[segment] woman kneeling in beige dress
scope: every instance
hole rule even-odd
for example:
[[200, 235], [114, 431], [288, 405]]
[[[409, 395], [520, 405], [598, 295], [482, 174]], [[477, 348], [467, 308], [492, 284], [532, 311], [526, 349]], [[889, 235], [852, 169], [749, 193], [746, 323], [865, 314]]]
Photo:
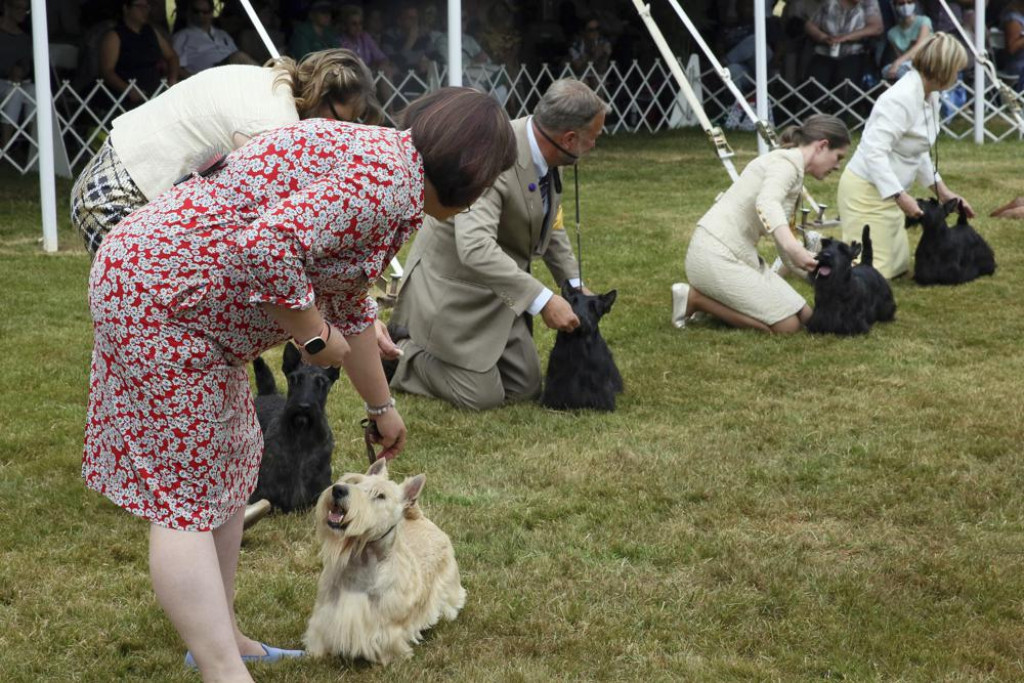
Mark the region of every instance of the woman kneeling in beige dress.
[[695, 312], [705, 312], [735, 327], [752, 328], [768, 332], [789, 333], [799, 331], [812, 312], [804, 299], [760, 258], [756, 247], [763, 235], [771, 235], [784, 263], [792, 269], [810, 271], [815, 265], [814, 254], [805, 249], [793, 234], [790, 218], [800, 198], [805, 172], [820, 180], [838, 168], [850, 145], [849, 131], [840, 119], [828, 115], [813, 115], [801, 125], [788, 127], [781, 136], [782, 147], [752, 161], [733, 184], [700, 220], [689, 244], [685, 265], [689, 284], [677, 283], [672, 287], [673, 302], [672, 323], [681, 329]]

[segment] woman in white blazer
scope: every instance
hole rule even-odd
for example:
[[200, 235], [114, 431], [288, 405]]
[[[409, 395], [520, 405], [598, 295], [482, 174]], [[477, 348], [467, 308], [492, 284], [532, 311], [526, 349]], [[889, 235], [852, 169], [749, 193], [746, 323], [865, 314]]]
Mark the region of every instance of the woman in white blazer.
[[792, 229], [794, 212], [801, 196], [805, 173], [820, 180], [838, 168], [850, 144], [849, 131], [842, 121], [830, 115], [819, 114], [809, 117], [802, 125], [788, 127], [780, 136], [782, 147], [752, 161], [733, 184], [698, 222], [687, 251], [685, 266], [689, 284], [677, 283], [672, 286], [673, 307], [672, 323], [681, 329], [695, 312], [702, 312], [720, 319], [732, 326], [779, 333], [798, 332], [812, 311], [802, 296], [780, 277], [759, 255], [757, 246], [763, 236], [771, 236], [784, 262], [795, 269], [809, 271], [816, 265], [815, 257], [796, 238]]
[[[859, 239], [864, 225], [870, 225], [874, 251], [874, 265], [886, 278], [894, 278], [909, 271], [910, 251], [905, 227], [905, 216], [915, 217], [921, 213], [916, 200], [908, 191], [915, 182], [932, 189], [940, 200], [962, 199], [944, 184], [930, 156], [930, 150], [938, 135], [941, 122], [939, 114], [939, 93], [955, 84], [958, 73], [969, 63], [966, 51], [958, 40], [942, 32], [933, 35], [914, 56], [911, 70], [877, 100], [868, 120], [860, 143], [841, 177], [838, 190], [838, 208], [842, 224], [843, 239], [848, 242]], [[969, 215], [974, 216], [973, 210], [965, 200], [964, 205]]]

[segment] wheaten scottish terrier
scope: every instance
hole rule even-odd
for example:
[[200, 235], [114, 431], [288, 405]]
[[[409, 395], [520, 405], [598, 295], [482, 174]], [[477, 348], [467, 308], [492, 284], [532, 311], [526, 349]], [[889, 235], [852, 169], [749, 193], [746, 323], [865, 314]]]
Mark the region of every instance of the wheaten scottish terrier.
[[317, 598], [304, 639], [308, 654], [315, 656], [339, 654], [349, 659], [361, 658], [382, 664], [412, 655], [412, 645], [419, 642], [421, 632], [435, 624], [442, 616], [452, 621], [466, 601], [450, 538], [423, 515], [417, 501], [426, 477], [421, 474], [397, 484], [389, 480], [386, 463], [383, 458], [371, 465], [366, 475], [348, 473], [321, 494], [316, 508], [317, 538], [322, 542], [321, 555], [324, 567], [319, 582]]

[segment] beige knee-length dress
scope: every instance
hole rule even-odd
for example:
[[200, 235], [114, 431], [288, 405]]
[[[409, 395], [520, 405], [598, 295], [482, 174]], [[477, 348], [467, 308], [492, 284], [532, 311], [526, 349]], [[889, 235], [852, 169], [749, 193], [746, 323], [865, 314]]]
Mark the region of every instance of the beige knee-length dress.
[[788, 226], [802, 189], [804, 173], [804, 158], [799, 148], [775, 150], [750, 162], [736, 181], [699, 221], [688, 248], [685, 263], [687, 278], [691, 286], [712, 299], [768, 325], [773, 325], [799, 312], [806, 304], [806, 300], [768, 266], [758, 253], [757, 246], [761, 238], [778, 228]]

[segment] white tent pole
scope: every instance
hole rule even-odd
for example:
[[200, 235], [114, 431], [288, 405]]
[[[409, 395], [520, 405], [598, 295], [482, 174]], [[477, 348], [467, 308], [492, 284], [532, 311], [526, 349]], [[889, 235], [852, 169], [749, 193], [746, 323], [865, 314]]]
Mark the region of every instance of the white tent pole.
[[462, 41], [461, 0], [449, 0], [447, 4], [448, 14], [448, 39], [447, 43], [448, 81], [449, 86], [462, 86], [463, 82], [462, 77], [463, 70], [462, 59]]
[[[974, 120], [974, 137], [976, 144], [983, 144], [985, 135], [984, 123], [985, 119], [985, 80], [984, 67], [980, 60], [975, 59], [974, 72], [974, 87], [975, 97]], [[985, 50], [986, 27], [985, 22], [985, 0], [975, 0], [975, 43], [976, 51], [980, 53]]]
[[254, 27], [259, 35], [271, 57], [275, 59], [279, 58], [280, 54], [270, 37], [251, 4], [249, 0], [241, 0], [242, 5], [246, 11]]
[[[756, 108], [757, 118], [763, 121], [768, 121], [767, 65], [766, 22], [765, 0], [752, 0], [754, 5], [755, 42], [756, 48], [755, 74], [756, 80]], [[758, 149], [760, 155], [766, 154], [771, 149], [762, 136], [758, 136]]]
[[45, 0], [32, 0], [32, 32], [35, 90], [38, 146], [40, 194], [43, 232], [43, 247], [45, 252], [56, 252], [58, 247], [57, 230], [55, 168], [54, 158], [53, 118], [47, 21]]
[[683, 22], [690, 34], [723, 82], [733, 95], [735, 99], [751, 121], [758, 122], [757, 116], [737, 86], [732, 80], [730, 73], [721, 63], [707, 44], [696, 27], [676, 0], [667, 0]]
[[[976, 60], [985, 69], [994, 85], [998, 88], [1003, 106], [1014, 120], [1022, 135], [1024, 135], [1024, 113], [1013, 92], [998, 76], [995, 66], [988, 57], [984, 47], [983, 39], [976, 44], [972, 44], [962, 25], [949, 6], [946, 0], [937, 0], [950, 18], [953, 26], [963, 38], [963, 42], [974, 53]], [[985, 95], [983, 89], [975, 92], [976, 99]], [[981, 44], [981, 49], [976, 46]]]
[[682, 93], [687, 100], [732, 180], [734, 181], [740, 177], [731, 160], [735, 152], [730, 148], [721, 128], [713, 125], [707, 116], [700, 101], [696, 96], [676, 58], [663, 36], [651, 14], [649, 5], [644, 5], [642, 0], [633, 0], [634, 5], [647, 28], [667, 65], [680, 87]]
[[[748, 117], [755, 125], [759, 134], [759, 143], [763, 140], [772, 149], [777, 148], [779, 144], [774, 130], [765, 119], [758, 116], [734, 83], [728, 70], [723, 67], [688, 16], [676, 0], [667, 0], [688, 30], [694, 40], [701, 49], [722, 81], [732, 93], [738, 103]], [[817, 203], [804, 186], [802, 193], [804, 197], [818, 215], [819, 219], [823, 219], [824, 206]], [[762, 6], [760, 26], [764, 29], [764, 11]], [[758, 76], [759, 83], [766, 83], [766, 78]], [[641, 8], [640, 0], [633, 0], [636, 5]], [[765, 91], [765, 107], [767, 107], [767, 96]], [[670, 65], [676, 62], [672, 59]], [[649, 18], [649, 8], [647, 12]]]

